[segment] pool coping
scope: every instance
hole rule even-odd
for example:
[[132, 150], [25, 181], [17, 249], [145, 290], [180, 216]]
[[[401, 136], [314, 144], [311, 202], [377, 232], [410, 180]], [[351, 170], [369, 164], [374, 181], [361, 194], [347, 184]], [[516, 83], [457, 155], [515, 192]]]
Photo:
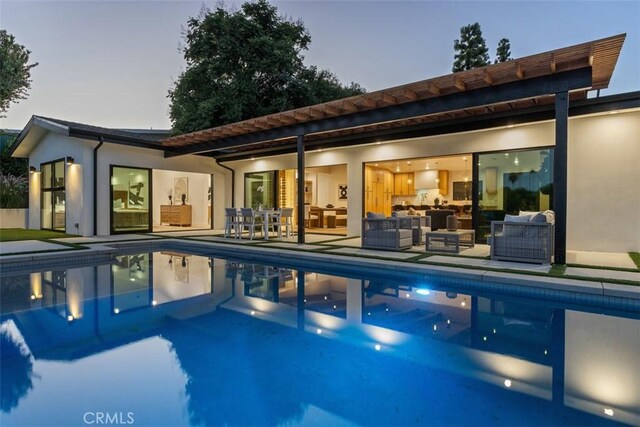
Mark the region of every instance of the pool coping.
[[106, 242], [87, 245], [89, 249], [54, 252], [9, 255], [0, 257], [0, 265], [1, 269], [18, 270], [25, 268], [41, 266], [51, 262], [68, 262], [72, 264], [111, 259], [123, 249], [144, 247], [146, 251], [169, 246], [186, 250], [198, 251], [207, 250], [223, 250], [224, 254], [233, 256], [260, 255], [267, 258], [277, 257], [278, 260], [300, 262], [300, 261], [323, 262], [330, 260], [333, 264], [355, 269], [370, 269], [422, 274], [441, 274], [453, 279], [473, 280], [480, 283], [479, 287], [494, 290], [514, 286], [540, 290], [530, 296], [542, 296], [557, 292], [569, 292], [600, 297], [619, 298], [633, 301], [633, 305], [640, 305], [640, 287], [607, 282], [602, 280], [581, 280], [559, 277], [529, 275], [485, 269], [469, 269], [452, 266], [410, 263], [402, 261], [354, 256], [343, 254], [327, 253], [323, 251], [307, 251], [258, 245], [232, 245], [227, 243], [175, 238], [162, 239]]

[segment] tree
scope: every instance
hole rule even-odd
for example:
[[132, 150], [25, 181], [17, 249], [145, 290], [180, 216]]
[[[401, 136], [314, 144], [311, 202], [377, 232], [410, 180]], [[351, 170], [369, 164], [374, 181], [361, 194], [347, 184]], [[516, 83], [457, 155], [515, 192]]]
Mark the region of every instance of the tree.
[[496, 58], [494, 62], [495, 64], [511, 60], [510, 43], [509, 39], [503, 37], [499, 42], [497, 47], [496, 54]]
[[454, 61], [452, 69], [453, 72], [458, 72], [488, 65], [490, 61], [485, 39], [483, 38], [481, 28], [479, 22], [462, 27], [460, 30], [460, 39], [454, 39], [454, 49], [456, 53], [454, 56]]
[[0, 117], [4, 117], [4, 114], [8, 109], [11, 102], [17, 102], [27, 97], [27, 92], [31, 86], [31, 77], [30, 70], [39, 64], [35, 63], [28, 65], [30, 52], [22, 45], [16, 43], [14, 36], [10, 34], [5, 30], [0, 30]]
[[5, 133], [0, 129], [0, 171], [5, 174], [16, 176], [28, 176], [28, 160], [23, 158], [13, 158], [9, 153], [10, 148], [17, 135]]
[[344, 87], [330, 71], [304, 66], [302, 52], [307, 49], [312, 39], [301, 21], [292, 21], [277, 15], [277, 9], [264, 0], [252, 3], [244, 3], [238, 11], [230, 11], [219, 5], [215, 11], [203, 10], [199, 16], [189, 20], [185, 36], [184, 56], [187, 64], [185, 71], [181, 73], [168, 94], [171, 102], [170, 115], [175, 133], [185, 133], [313, 104], [363, 93], [363, 89], [355, 83]]

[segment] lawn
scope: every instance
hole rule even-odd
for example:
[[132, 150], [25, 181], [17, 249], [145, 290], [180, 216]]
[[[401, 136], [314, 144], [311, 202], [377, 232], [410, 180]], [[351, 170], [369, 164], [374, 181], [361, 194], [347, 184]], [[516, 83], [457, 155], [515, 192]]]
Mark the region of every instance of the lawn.
[[14, 228], [0, 228], [0, 242], [27, 240], [45, 240], [57, 238], [72, 237], [78, 237], [61, 232], [42, 230], [34, 230]]

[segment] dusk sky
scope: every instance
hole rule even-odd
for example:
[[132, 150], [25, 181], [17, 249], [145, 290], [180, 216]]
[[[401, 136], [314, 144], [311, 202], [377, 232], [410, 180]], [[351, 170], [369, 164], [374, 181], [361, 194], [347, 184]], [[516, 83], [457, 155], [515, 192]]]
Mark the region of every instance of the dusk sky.
[[[493, 60], [498, 40], [503, 37], [510, 39], [513, 58], [524, 56], [627, 32], [627, 37], [609, 88], [601, 94], [613, 94], [640, 90], [640, 1], [492, 2], [470, 2], [394, 1], [374, 2], [352, 1], [273, 1], [281, 13], [304, 22], [312, 37], [310, 49], [305, 53], [305, 63], [331, 70], [344, 83], [355, 81], [371, 91], [450, 73], [453, 60], [453, 40], [458, 37], [460, 27], [475, 22], [480, 23]], [[34, 114], [102, 126], [129, 128], [169, 128], [167, 91], [184, 67], [184, 60], [179, 49], [182, 28], [190, 17], [198, 14], [203, 2], [177, 1], [16, 1], [0, 0], [0, 27], [15, 35], [18, 41], [32, 51], [31, 60], [40, 63], [32, 72], [32, 88], [28, 99], [11, 105], [6, 118], [0, 120], [0, 128], [21, 129]], [[207, 1], [205, 5], [214, 8], [216, 3]]]

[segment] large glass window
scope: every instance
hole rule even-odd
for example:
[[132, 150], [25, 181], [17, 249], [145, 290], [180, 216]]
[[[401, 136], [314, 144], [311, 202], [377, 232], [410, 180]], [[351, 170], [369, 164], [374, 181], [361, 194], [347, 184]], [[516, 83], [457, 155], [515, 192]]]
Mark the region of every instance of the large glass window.
[[41, 228], [60, 231], [65, 231], [66, 216], [65, 177], [65, 161], [62, 159], [53, 162], [47, 163], [41, 165]]
[[264, 208], [276, 208], [276, 171], [266, 171], [268, 172], [249, 173], [245, 174], [245, 207], [250, 207], [257, 209], [262, 206]]
[[151, 199], [150, 201], [151, 170], [147, 169], [123, 167], [111, 166], [111, 198], [112, 202], [111, 229], [111, 233], [121, 233], [141, 231], [151, 231], [150, 213]]
[[490, 227], [491, 221], [502, 221], [506, 214], [518, 215], [519, 211], [541, 211], [552, 209], [553, 173], [553, 148], [538, 149], [518, 151], [508, 151], [478, 155], [479, 187], [479, 205], [478, 228], [476, 232], [477, 241], [486, 242], [486, 235], [490, 233]]

